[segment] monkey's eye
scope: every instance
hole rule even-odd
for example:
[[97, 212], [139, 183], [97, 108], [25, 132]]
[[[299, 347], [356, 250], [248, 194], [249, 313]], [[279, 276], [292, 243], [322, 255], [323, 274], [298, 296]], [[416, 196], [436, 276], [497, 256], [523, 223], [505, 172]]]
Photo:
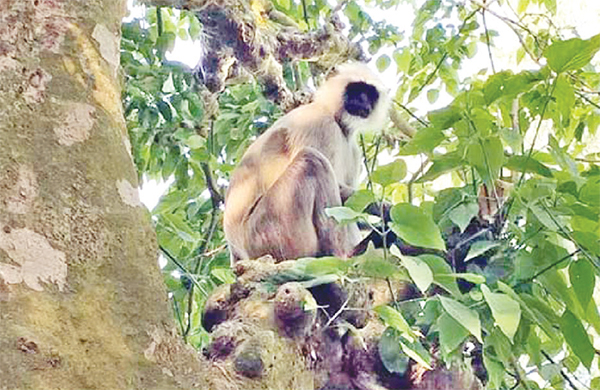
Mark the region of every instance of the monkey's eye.
[[363, 82], [355, 82], [347, 84], [344, 96], [344, 108], [349, 114], [365, 118], [369, 116], [375, 105], [379, 97], [379, 93], [374, 86]]

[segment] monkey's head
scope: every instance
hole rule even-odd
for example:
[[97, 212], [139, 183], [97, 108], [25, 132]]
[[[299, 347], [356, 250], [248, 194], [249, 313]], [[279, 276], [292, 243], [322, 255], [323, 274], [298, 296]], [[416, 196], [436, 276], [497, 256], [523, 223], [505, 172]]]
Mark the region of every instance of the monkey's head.
[[317, 91], [314, 102], [332, 111], [341, 127], [346, 128], [352, 133], [364, 131], [378, 131], [384, 126], [388, 118], [390, 100], [388, 94], [388, 89], [383, 84], [377, 75], [372, 72], [366, 65], [358, 63], [348, 63], [338, 67], [334, 73]]

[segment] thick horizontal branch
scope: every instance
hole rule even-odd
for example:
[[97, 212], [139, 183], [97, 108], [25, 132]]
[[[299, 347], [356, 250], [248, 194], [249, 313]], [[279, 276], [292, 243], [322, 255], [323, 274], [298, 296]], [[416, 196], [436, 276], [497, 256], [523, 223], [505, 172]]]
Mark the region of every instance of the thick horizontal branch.
[[350, 60], [364, 60], [364, 56], [359, 46], [348, 39], [343, 33], [343, 26], [334, 14], [324, 22], [323, 26], [314, 31], [303, 31], [286, 15], [274, 9], [270, 2], [264, 2], [251, 7], [250, 2], [241, 0], [225, 3], [201, 1], [162, 0], [151, 0], [143, 2], [148, 5], [174, 7], [188, 10], [197, 16], [203, 27], [203, 51], [197, 73], [210, 92], [221, 92], [228, 82], [246, 74], [250, 74], [263, 85], [265, 95], [286, 110], [290, 109], [304, 102], [307, 98], [302, 94], [296, 95], [287, 88], [283, 76], [283, 64], [297, 60], [311, 60], [319, 69], [328, 70], [340, 63]]

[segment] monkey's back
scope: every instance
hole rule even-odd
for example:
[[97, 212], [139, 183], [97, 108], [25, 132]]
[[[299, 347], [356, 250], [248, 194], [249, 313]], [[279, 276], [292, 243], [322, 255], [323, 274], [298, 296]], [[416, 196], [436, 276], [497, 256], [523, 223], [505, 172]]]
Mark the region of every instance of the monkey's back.
[[340, 161], [339, 155], [343, 155], [347, 151], [336, 151], [335, 147], [346, 146], [352, 150], [352, 145], [344, 137], [332, 114], [320, 107], [309, 104], [297, 108], [278, 120], [248, 148], [232, 175], [226, 198], [224, 218], [224, 231], [232, 251], [237, 251], [244, 258], [248, 256], [241, 248], [248, 248], [253, 237], [249, 237], [250, 232], [245, 225], [256, 204], [281, 176], [299, 152], [308, 148], [322, 154], [326, 162], [333, 171], [337, 180], [348, 185], [355, 183], [346, 183], [348, 175], [348, 161]]

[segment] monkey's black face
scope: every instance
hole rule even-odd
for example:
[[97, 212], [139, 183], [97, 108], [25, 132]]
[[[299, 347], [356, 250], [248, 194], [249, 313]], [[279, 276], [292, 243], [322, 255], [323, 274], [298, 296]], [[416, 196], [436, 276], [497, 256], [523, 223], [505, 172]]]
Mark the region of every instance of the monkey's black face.
[[354, 82], [347, 85], [344, 95], [344, 108], [349, 114], [363, 118], [367, 118], [374, 108], [379, 98], [379, 93], [374, 86], [363, 82]]

